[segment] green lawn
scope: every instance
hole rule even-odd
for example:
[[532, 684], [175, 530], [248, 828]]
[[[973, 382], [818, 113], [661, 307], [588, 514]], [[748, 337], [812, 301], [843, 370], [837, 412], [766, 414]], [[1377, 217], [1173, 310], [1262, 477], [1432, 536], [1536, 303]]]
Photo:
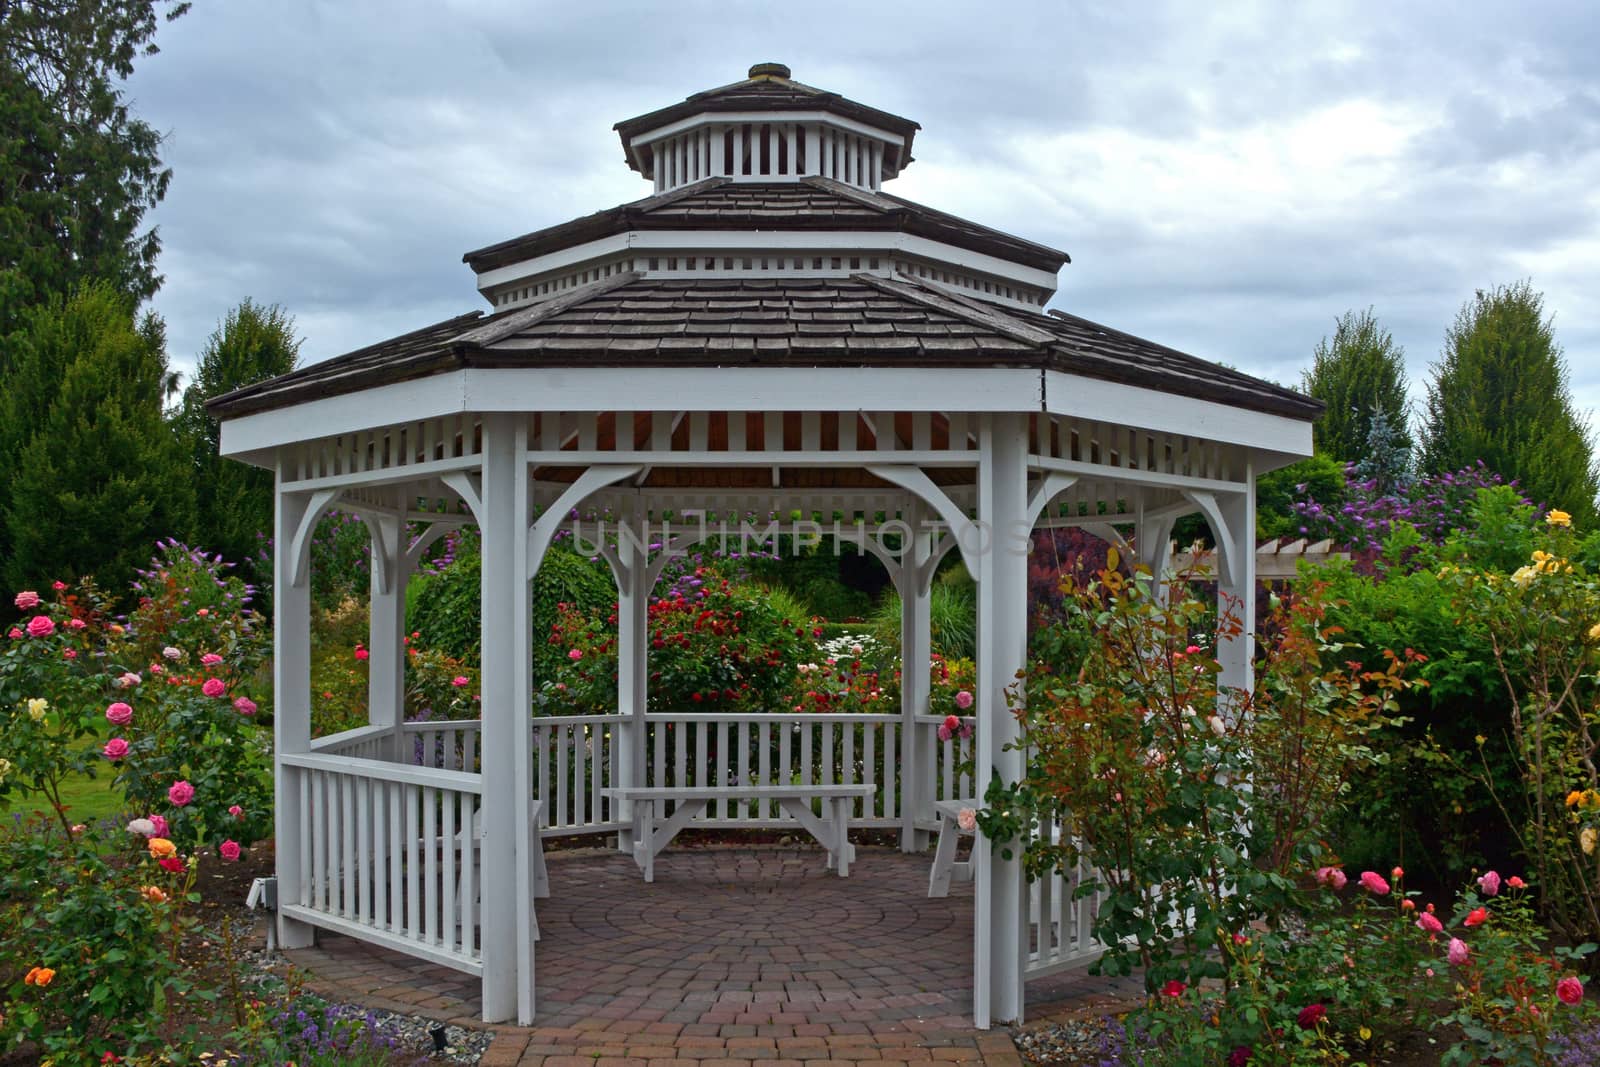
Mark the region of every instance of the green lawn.
[[[111, 788], [110, 775], [102, 775], [94, 779], [83, 776], [74, 776], [63, 784], [63, 800], [71, 817], [78, 822], [89, 823], [106, 817], [120, 814], [121, 797]], [[25, 810], [30, 807], [48, 812], [48, 805], [41, 800], [33, 799], [25, 800], [14, 794], [9, 798], [0, 802], [0, 811]]]

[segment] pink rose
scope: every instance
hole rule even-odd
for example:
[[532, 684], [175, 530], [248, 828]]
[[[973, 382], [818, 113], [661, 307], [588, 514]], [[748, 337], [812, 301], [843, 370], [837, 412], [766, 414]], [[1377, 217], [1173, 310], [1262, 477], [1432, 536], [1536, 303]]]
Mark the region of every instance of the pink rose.
[[949, 727], [942, 723], [937, 729], [936, 733], [940, 741], [949, 741], [953, 735]]
[[962, 690], [957, 693], [954, 699], [957, 707], [962, 710], [966, 710], [971, 708], [974, 702], [974, 696], [968, 691]]
[[78, 654], [76, 649], [64, 649], [62, 653], [65, 659], [72, 660], [76, 659]]
[[1506, 884], [1510, 889], [1519, 890], [1526, 888], [1526, 882], [1518, 876], [1513, 875], [1506, 880]]
[[256, 704], [247, 697], [242, 696], [237, 698], [233, 702], [233, 706], [240, 714], [248, 716], [255, 714], [258, 709]]
[[57, 580], [52, 583], [52, 589], [57, 592], [61, 592], [67, 590], [67, 583]]
[[1318, 883], [1329, 886], [1336, 891], [1342, 890], [1348, 881], [1347, 877], [1339, 867], [1325, 866], [1316, 871], [1315, 878]]
[[166, 646], [162, 651], [162, 656], [171, 661], [175, 661], [182, 658], [184, 652], [173, 646]]
[[129, 750], [129, 744], [124, 738], [116, 737], [108, 741], [103, 749], [103, 753], [109, 760], [116, 761], [126, 756]]
[[227, 810], [229, 815], [237, 819], [243, 817], [243, 808], [236, 804], [230, 806]]
[[178, 780], [169, 788], [168, 795], [169, 800], [175, 807], [183, 807], [187, 805], [193, 800], [195, 793], [193, 786], [185, 780]]
[[1365, 871], [1360, 876], [1360, 882], [1365, 889], [1377, 895], [1387, 895], [1390, 891], [1390, 887], [1387, 881], [1380, 875], [1372, 871]]
[[131, 722], [133, 715], [133, 710], [128, 704], [121, 702], [115, 702], [108, 706], [105, 712], [106, 719], [114, 725], [124, 726]]
[[224, 840], [219, 847], [219, 854], [224, 861], [229, 862], [236, 862], [240, 857], [241, 851], [241, 847], [238, 842], [231, 840]]
[[470, 684], [470, 679], [466, 676], [455, 676], [451, 682], [452, 686], [459, 688], [464, 688]]
[[163, 815], [152, 814], [147, 817], [155, 829], [154, 836], [161, 838], [166, 838], [170, 836], [170, 825]]
[[37, 592], [33, 591], [22, 591], [17, 593], [14, 599], [14, 606], [20, 610], [29, 610], [37, 606], [42, 601]]
[[358, 646], [355, 650], [354, 654], [354, 658], [359, 661], [365, 661], [369, 659], [370, 654], [367, 649]]
[[1450, 964], [1457, 966], [1466, 964], [1470, 955], [1470, 951], [1466, 943], [1453, 937], [1448, 944], [1447, 957]]
[[24, 635], [21, 629], [13, 626], [8, 632], [8, 637], [14, 640], [22, 638]]
[[30, 619], [26, 626], [26, 630], [29, 636], [37, 638], [52, 635], [56, 629], [54, 622], [50, 617], [43, 615], [38, 615]]
[[208, 678], [202, 685], [202, 692], [206, 697], [219, 698], [225, 696], [226, 691], [226, 687], [222, 680], [217, 678]]
[[1488, 896], [1495, 896], [1499, 894], [1501, 886], [1501, 879], [1497, 872], [1491, 870], [1483, 875], [1477, 880], [1481, 891]]
[[1557, 997], [1563, 1003], [1569, 1005], [1576, 1005], [1582, 1002], [1584, 990], [1581, 980], [1576, 977], [1568, 976], [1559, 980], [1556, 986]]
[[977, 825], [976, 814], [974, 810], [970, 808], [963, 808], [958, 812], [957, 821], [959, 828], [966, 832], [971, 832], [975, 831]]
[[583, 652], [579, 649], [573, 647], [568, 654], [569, 660], [574, 661], [582, 660]]
[[125, 672], [116, 679], [113, 683], [114, 687], [120, 689], [130, 688], [138, 685], [143, 681], [139, 674], [131, 672]]
[[1424, 912], [1419, 917], [1416, 923], [1417, 927], [1430, 934], [1437, 934], [1442, 932], [1444, 928], [1441, 922], [1435, 915]]
[[204, 666], [214, 666], [223, 662], [223, 657], [214, 653], [206, 653], [201, 658], [201, 664]]

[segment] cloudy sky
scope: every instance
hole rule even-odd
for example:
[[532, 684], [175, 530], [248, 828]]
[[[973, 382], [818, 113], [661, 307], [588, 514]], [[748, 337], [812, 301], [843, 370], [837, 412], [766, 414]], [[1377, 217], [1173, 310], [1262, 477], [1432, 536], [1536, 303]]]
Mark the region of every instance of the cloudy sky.
[[625, 166], [612, 123], [739, 78], [754, 61], [781, 60], [803, 81], [919, 121], [915, 163], [887, 188], [903, 196], [1069, 251], [1054, 306], [1292, 385], [1339, 312], [1370, 304], [1404, 347], [1417, 398], [1452, 317], [1474, 289], [1527, 277], [1546, 295], [1583, 409], [1600, 407], [1600, 61], [1600, 7], [1586, 3], [1136, 3], [878, 4], [480, 0], [205, 0], [159, 35], [162, 54], [144, 61], [130, 86], [136, 110], [167, 135], [172, 188], [159, 212], [166, 283], [155, 305], [167, 317], [173, 361], [187, 368], [222, 314], [243, 297], [281, 304], [295, 316], [311, 361], [484, 305], [460, 256], [466, 250], [649, 194], [648, 186]]

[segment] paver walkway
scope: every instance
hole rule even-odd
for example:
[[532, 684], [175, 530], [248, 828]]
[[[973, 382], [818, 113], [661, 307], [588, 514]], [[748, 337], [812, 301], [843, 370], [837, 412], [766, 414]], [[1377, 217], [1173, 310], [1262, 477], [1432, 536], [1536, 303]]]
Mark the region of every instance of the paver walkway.
[[[538, 1015], [534, 1028], [499, 1026], [483, 1067], [646, 1067], [706, 1059], [727, 1067], [758, 1059], [779, 1067], [819, 1060], [982, 1061], [997, 1065], [1020, 1063], [1008, 1031], [979, 1032], [970, 1027], [972, 886], [958, 884], [944, 900], [925, 897], [930, 856], [860, 846], [847, 880], [825, 872], [820, 850], [721, 847], [669, 850], [658, 859], [655, 884], [645, 885], [630, 858], [601, 849], [550, 854], [551, 896], [537, 906], [542, 938], [537, 947]], [[435, 1014], [457, 1025], [479, 1026], [478, 980], [341, 937], [321, 934], [317, 948], [288, 953], [324, 995], [394, 1010]], [[1029, 983], [1028, 1018], [1065, 1013], [1098, 1013], [1130, 1003], [1140, 986], [1074, 972]]]

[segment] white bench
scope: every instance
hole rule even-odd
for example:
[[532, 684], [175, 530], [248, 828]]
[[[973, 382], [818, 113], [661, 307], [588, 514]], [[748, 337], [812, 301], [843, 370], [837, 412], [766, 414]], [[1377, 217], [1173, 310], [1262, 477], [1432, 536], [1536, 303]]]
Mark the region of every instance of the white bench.
[[961, 828], [959, 824], [959, 813], [964, 809], [977, 809], [976, 801], [969, 799], [935, 801], [934, 806], [940, 818], [940, 827], [929, 881], [928, 894], [929, 898], [941, 898], [948, 895], [952, 881], [971, 881], [974, 876], [972, 859], [956, 862], [956, 853], [960, 836], [975, 833]]
[[[855, 802], [874, 796], [878, 787], [871, 784], [853, 785], [770, 785], [686, 787], [613, 787], [602, 791], [612, 797], [633, 803], [634, 857], [647, 882], [653, 882], [653, 860], [694, 818], [703, 814], [712, 800], [773, 800], [828, 851], [827, 868], [835, 869], [840, 877], [846, 877], [855, 852], [847, 837], [849, 815]], [[820, 817], [810, 808], [813, 800], [822, 799], [825, 817]], [[676, 805], [671, 815], [664, 817], [658, 814], [669, 800]]]

